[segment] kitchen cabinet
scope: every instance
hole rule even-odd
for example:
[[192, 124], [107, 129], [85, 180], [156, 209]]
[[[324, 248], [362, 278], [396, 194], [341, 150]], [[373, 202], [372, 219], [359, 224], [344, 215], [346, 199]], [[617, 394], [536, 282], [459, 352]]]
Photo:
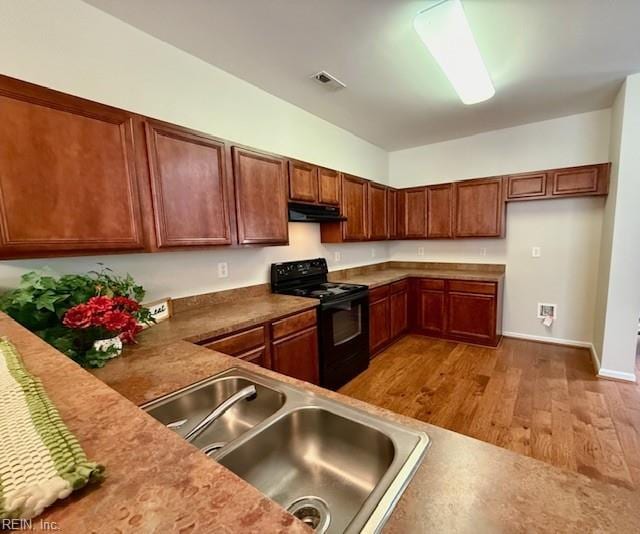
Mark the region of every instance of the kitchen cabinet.
[[390, 338], [393, 340], [404, 334], [408, 327], [408, 279], [390, 284], [389, 310], [390, 334]]
[[398, 190], [398, 232], [400, 237], [406, 239], [425, 239], [427, 236], [427, 187], [418, 187]]
[[317, 328], [318, 327], [314, 326], [298, 332], [272, 342], [272, 363], [274, 371], [305, 381], [315, 384], [319, 384], [318, 340]]
[[223, 336], [212, 341], [206, 341], [201, 343], [205, 348], [233, 356], [266, 368], [270, 368], [269, 356], [266, 344], [266, 339], [265, 326], [261, 325], [244, 331]]
[[239, 147], [232, 147], [238, 233], [238, 244], [288, 244], [287, 168], [285, 159], [276, 156]]
[[427, 238], [431, 239], [442, 238], [453, 238], [453, 218], [454, 214], [453, 197], [453, 184], [440, 184], [427, 187], [427, 202], [426, 206], [427, 222]]
[[385, 240], [388, 236], [388, 217], [387, 190], [386, 186], [370, 182], [367, 184], [368, 190], [368, 228], [368, 235], [370, 240]]
[[288, 166], [289, 176], [289, 198], [292, 200], [313, 203], [317, 203], [319, 198], [318, 175], [318, 169], [313, 165], [299, 161], [289, 160]]
[[326, 223], [321, 223], [321, 241], [331, 243], [368, 240], [368, 180], [342, 173], [341, 184], [341, 214], [346, 217], [347, 221]]
[[454, 237], [502, 237], [504, 230], [504, 222], [506, 210], [506, 206], [503, 195], [503, 177], [467, 180], [454, 183], [455, 222]]
[[319, 204], [339, 205], [340, 201], [340, 175], [337, 171], [320, 167], [318, 170]]
[[448, 337], [483, 344], [495, 345], [498, 341], [497, 323], [498, 309], [498, 299], [497, 284], [492, 282], [481, 282], [449, 281], [447, 296], [447, 311], [446, 332]]
[[372, 357], [390, 341], [390, 329], [389, 286], [385, 285], [377, 288], [371, 289], [369, 295], [369, 319], [370, 357]]
[[387, 232], [389, 239], [398, 239], [397, 211], [397, 191], [392, 188], [387, 188], [387, 206], [388, 214], [387, 212], [388, 228]]
[[231, 175], [230, 154], [225, 142], [201, 133], [155, 121], [148, 120], [145, 125], [155, 230], [158, 248], [211, 245], [231, 245], [235, 240], [235, 223], [233, 205], [233, 183]]
[[137, 117], [125, 111], [85, 100], [6, 77], [0, 79], [0, 259], [142, 251], [146, 247], [142, 219], [142, 196], [149, 193], [144, 178], [137, 173], [134, 137], [141, 128]]
[[445, 281], [437, 279], [421, 279], [418, 284], [419, 297], [418, 300], [418, 327], [421, 333], [438, 337], [441, 337], [445, 331]]
[[610, 170], [610, 163], [590, 165], [517, 174], [506, 176], [506, 201], [513, 201], [534, 200], [581, 196], [602, 196], [608, 193]]

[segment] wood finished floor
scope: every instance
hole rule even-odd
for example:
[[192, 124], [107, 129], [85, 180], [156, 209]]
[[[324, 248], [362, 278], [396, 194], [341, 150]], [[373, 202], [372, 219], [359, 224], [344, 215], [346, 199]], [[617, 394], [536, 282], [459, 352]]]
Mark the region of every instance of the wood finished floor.
[[479, 439], [600, 480], [633, 489], [640, 489], [640, 385], [595, 378], [589, 350], [506, 338], [496, 350], [411, 335], [404, 337], [374, 358], [368, 370], [341, 388], [341, 393], [402, 414]]

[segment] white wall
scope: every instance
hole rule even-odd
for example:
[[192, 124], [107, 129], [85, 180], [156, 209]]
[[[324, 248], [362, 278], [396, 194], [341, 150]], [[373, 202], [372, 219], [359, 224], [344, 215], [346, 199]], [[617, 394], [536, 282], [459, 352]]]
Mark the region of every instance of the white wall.
[[[507, 264], [505, 291], [503, 329], [510, 333], [590, 344], [593, 339], [593, 323], [601, 228], [604, 200], [599, 197], [512, 203], [508, 205], [506, 239], [391, 242], [389, 249], [390, 259], [488, 262]], [[390, 153], [390, 184], [398, 187], [525, 171], [608, 161], [610, 110], [604, 110], [484, 133], [471, 137]], [[549, 328], [544, 327], [536, 317], [537, 302], [557, 303], [559, 319]], [[531, 246], [540, 246], [541, 258], [531, 258]], [[426, 250], [424, 258], [417, 256], [418, 245]]]
[[601, 365], [600, 375], [635, 381], [635, 370], [638, 323], [640, 309], [640, 150], [640, 73], [628, 77], [615, 102], [613, 112], [611, 144], [612, 172], [611, 188], [605, 209], [597, 306], [595, 321], [595, 347]]
[[[239, 143], [305, 160], [383, 182], [387, 181], [388, 157], [385, 151], [313, 115], [132, 27], [78, 0], [3, 0], [0, 4], [0, 73], [108, 104], [196, 129]], [[148, 288], [151, 296], [177, 296], [266, 281], [267, 263], [273, 260], [297, 259], [324, 254], [328, 251], [319, 244], [319, 225], [310, 225], [303, 229], [291, 229], [291, 246], [275, 248], [113, 256], [90, 258], [0, 262], [0, 286], [7, 287], [25, 270], [48, 265], [59, 271], [77, 271], [92, 267], [98, 260], [114, 268], [132, 273]], [[371, 259], [371, 246], [354, 244], [339, 247], [344, 260], [337, 267], [369, 263], [384, 259], [386, 245], [376, 245], [377, 258]], [[222, 281], [215, 278], [215, 268], [218, 261], [229, 261], [230, 277]]]

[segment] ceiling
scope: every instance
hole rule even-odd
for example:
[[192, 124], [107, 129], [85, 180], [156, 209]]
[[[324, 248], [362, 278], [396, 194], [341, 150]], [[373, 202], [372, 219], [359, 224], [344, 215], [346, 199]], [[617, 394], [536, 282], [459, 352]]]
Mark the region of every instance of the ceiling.
[[[141, 29], [387, 150], [401, 149], [540, 120], [609, 107], [626, 75], [640, 70], [640, 0], [462, 0], [467, 17], [496, 89], [496, 96], [487, 102], [465, 107], [413, 30], [413, 16], [431, 0], [152, 0], [84, 0], [89, 3]], [[323, 68], [348, 85], [346, 89], [331, 92], [308, 77]]]

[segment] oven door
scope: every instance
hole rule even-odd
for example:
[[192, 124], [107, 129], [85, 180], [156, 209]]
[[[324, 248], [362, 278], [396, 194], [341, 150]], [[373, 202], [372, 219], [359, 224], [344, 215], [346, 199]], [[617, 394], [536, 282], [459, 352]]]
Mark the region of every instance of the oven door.
[[320, 312], [320, 330], [321, 386], [336, 390], [368, 367], [369, 359], [369, 325], [368, 292], [366, 291], [342, 300], [322, 304]]

